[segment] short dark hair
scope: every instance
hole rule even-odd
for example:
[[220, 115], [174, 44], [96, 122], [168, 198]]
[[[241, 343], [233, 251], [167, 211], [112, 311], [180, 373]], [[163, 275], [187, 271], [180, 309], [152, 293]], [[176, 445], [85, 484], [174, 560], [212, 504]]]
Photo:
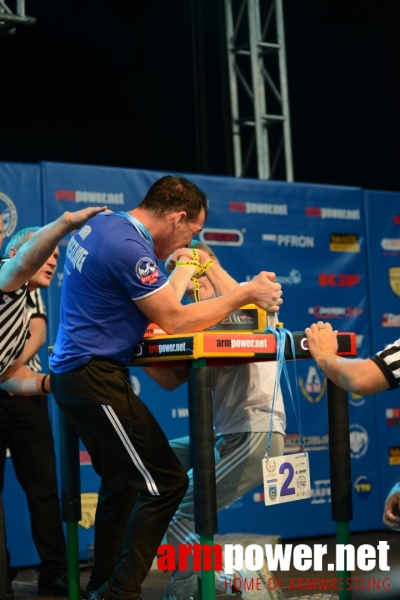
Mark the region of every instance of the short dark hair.
[[208, 200], [204, 192], [195, 184], [184, 177], [167, 175], [157, 180], [150, 188], [138, 207], [147, 210], [155, 215], [160, 216], [176, 211], [185, 210], [189, 221], [195, 220], [204, 208], [206, 219], [208, 215]]

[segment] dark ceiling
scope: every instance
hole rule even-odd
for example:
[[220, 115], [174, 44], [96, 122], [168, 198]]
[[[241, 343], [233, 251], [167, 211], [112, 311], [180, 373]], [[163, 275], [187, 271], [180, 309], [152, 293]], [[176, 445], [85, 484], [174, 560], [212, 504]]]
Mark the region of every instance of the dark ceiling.
[[[36, 26], [19, 26], [14, 35], [0, 34], [1, 78], [0, 105], [0, 161], [36, 162], [43, 160], [154, 169], [183, 173], [197, 172], [230, 175], [232, 171], [224, 28], [223, 0], [175, 0], [171, 2], [148, 0], [98, 0], [94, 1], [26, 0], [26, 13], [37, 18]], [[395, 1], [283, 0], [295, 178], [298, 181], [357, 186], [400, 191], [398, 160], [400, 146], [399, 39]]]

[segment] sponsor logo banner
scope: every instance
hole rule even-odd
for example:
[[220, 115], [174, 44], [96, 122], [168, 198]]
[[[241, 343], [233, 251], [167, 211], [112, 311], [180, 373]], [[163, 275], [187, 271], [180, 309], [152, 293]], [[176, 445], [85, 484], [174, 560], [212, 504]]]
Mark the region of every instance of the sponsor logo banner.
[[391, 267], [388, 271], [389, 281], [390, 287], [393, 292], [395, 295], [400, 297], [400, 267]]
[[356, 234], [348, 234], [330, 233], [330, 239], [329, 250], [332, 252], [347, 252], [356, 253], [360, 252], [359, 236]]

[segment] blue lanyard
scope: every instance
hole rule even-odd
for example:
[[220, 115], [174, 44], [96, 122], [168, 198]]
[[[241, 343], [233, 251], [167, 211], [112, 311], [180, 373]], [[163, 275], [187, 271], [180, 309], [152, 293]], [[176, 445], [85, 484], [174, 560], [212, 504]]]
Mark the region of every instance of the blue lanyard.
[[124, 211], [119, 211], [115, 213], [108, 213], [104, 212], [99, 214], [106, 216], [110, 216], [115, 215], [124, 217], [131, 221], [131, 222], [147, 241], [154, 252], [154, 242], [152, 237], [150, 233], [146, 227], [137, 219], [133, 216]]
[[275, 405], [275, 400], [278, 392], [282, 371], [283, 370], [287, 384], [289, 393], [292, 403], [296, 420], [298, 426], [299, 432], [300, 443], [304, 452], [305, 441], [303, 437], [300, 410], [300, 403], [297, 385], [296, 383], [297, 409], [294, 402], [290, 382], [285, 356], [285, 350], [286, 336], [288, 336], [290, 340], [294, 366], [295, 380], [297, 383], [297, 376], [294, 339], [292, 333], [287, 329], [279, 327], [275, 328], [267, 327], [265, 331], [267, 333], [273, 333], [276, 339], [276, 344], [277, 348], [276, 353], [277, 370], [274, 387], [270, 423], [270, 428], [267, 442], [266, 455], [264, 456], [268, 457], [268, 453], [270, 446], [272, 435], [274, 409]]
[[144, 237], [151, 247], [154, 252], [154, 242], [152, 237], [150, 233], [146, 227], [137, 219], [134, 216], [122, 211], [116, 214], [120, 214], [125, 217], [129, 219], [137, 228]]

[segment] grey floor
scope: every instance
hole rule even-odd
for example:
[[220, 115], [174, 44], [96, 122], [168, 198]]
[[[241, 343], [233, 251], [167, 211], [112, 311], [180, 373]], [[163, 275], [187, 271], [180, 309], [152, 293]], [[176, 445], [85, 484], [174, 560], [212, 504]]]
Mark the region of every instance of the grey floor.
[[[350, 597], [354, 600], [374, 599], [378, 600], [400, 600], [400, 534], [387, 530], [377, 532], [350, 534], [350, 543], [357, 548], [363, 544], [369, 544], [375, 547], [381, 539], [389, 542], [389, 564], [392, 570], [381, 573], [355, 571], [351, 574], [351, 578], [367, 578], [362, 586], [372, 585], [372, 579], [376, 582], [380, 581], [381, 589], [376, 591], [367, 590], [359, 591], [353, 590]], [[305, 579], [312, 580], [315, 576], [320, 582], [322, 578], [334, 578], [336, 574], [327, 570], [326, 565], [334, 560], [335, 536], [327, 537], [287, 540], [283, 542], [297, 544], [302, 543], [310, 545], [317, 544], [328, 544], [328, 553], [323, 564], [324, 570], [316, 572], [312, 571], [299, 572], [294, 570], [282, 573], [275, 572], [274, 576], [283, 578], [283, 592], [286, 598], [293, 600], [297, 599], [332, 600], [339, 598], [339, 592], [333, 589], [322, 592], [317, 589], [307, 590], [305, 586]], [[37, 574], [33, 568], [20, 569], [13, 585], [16, 600], [25, 600], [36, 595], [36, 588]], [[152, 569], [143, 585], [142, 600], [162, 600], [164, 585], [168, 578], [168, 575]], [[90, 569], [88, 565], [81, 564], [81, 587], [84, 588], [89, 577]], [[391, 590], [384, 590], [382, 582], [386, 577], [390, 578]], [[226, 595], [221, 592], [217, 592], [217, 598], [221, 599]], [[300, 586], [296, 590], [293, 584]], [[235, 595], [238, 600], [241, 596]], [[361, 585], [360, 580], [357, 585]]]

